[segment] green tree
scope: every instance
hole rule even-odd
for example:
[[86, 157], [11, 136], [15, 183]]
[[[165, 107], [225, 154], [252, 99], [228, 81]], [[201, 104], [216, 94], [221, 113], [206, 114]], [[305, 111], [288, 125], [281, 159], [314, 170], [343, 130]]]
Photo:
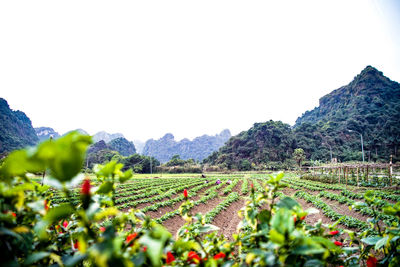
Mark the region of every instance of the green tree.
[[306, 160], [305, 159], [305, 154], [303, 149], [301, 148], [296, 148], [293, 153], [293, 157], [296, 161], [300, 169], [302, 165], [302, 161]]

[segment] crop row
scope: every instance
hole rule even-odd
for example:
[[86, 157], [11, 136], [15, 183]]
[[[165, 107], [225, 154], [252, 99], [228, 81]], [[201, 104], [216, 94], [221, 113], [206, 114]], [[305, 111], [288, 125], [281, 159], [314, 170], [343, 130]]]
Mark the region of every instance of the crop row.
[[131, 196], [118, 198], [115, 203], [118, 204], [128, 203], [138, 199], [148, 198], [151, 196], [156, 195], [155, 197], [151, 198], [152, 199], [148, 201], [144, 201], [146, 202], [163, 199], [163, 198], [172, 196], [178, 192], [183, 190], [188, 187], [194, 186], [203, 183], [200, 181], [195, 181], [189, 184], [178, 185], [174, 186], [174, 189], [172, 189], [165, 193], [158, 188], [156, 189], [149, 188], [148, 191], [141, 194], [139, 194]]
[[239, 181], [239, 179], [234, 179], [231, 184], [226, 187], [223, 192], [224, 195], [228, 195], [238, 183]]
[[208, 212], [205, 216], [205, 222], [207, 223], [211, 223], [216, 216], [223, 210], [224, 210], [232, 203], [239, 200], [240, 198], [239, 194], [236, 192], [231, 192], [226, 198], [226, 199], [219, 203], [215, 208]]
[[368, 228], [368, 224], [365, 222], [352, 217], [341, 214], [335, 211], [326, 203], [317, 196], [314, 196], [306, 192], [302, 191], [296, 191], [295, 196], [303, 199], [310, 203], [311, 203], [316, 207], [322, 210], [323, 213], [329, 218], [335, 221], [340, 220], [340, 224], [342, 224], [348, 227], [353, 228], [357, 228], [361, 229]]
[[[150, 206], [147, 206], [140, 210], [143, 212], [152, 211], [156, 211], [161, 207], [169, 206], [184, 200], [184, 198], [183, 194], [181, 194], [175, 198], [163, 201], [164, 202], [158, 202]], [[188, 197], [191, 198], [197, 195], [197, 192], [206, 187], [210, 185], [211, 184], [205, 184], [203, 183], [193, 188], [189, 191], [189, 193]], [[181, 191], [185, 190], [184, 189], [184, 188], [180, 190]]]
[[367, 215], [372, 217], [376, 214], [380, 219], [387, 221], [393, 221], [398, 219], [394, 216], [388, 215], [383, 214], [383, 213], [378, 211], [374, 211], [370, 208], [367, 206], [362, 206], [358, 205], [356, 206], [352, 206], [356, 203], [355, 201], [349, 198], [342, 195], [339, 195], [332, 193], [324, 191], [319, 192], [319, 197], [324, 197], [333, 200], [337, 201], [342, 204], [346, 204], [353, 207], [353, 209], [364, 215]]
[[[200, 204], [205, 203], [214, 198], [218, 196], [218, 194], [215, 188], [209, 188], [213, 190], [210, 193], [206, 194], [201, 198], [193, 203], [195, 205], [193, 206], [198, 206]], [[161, 223], [168, 219], [173, 217], [179, 214], [179, 209], [177, 209], [175, 210], [164, 214], [164, 215], [157, 219], [156, 220], [157, 223]]]

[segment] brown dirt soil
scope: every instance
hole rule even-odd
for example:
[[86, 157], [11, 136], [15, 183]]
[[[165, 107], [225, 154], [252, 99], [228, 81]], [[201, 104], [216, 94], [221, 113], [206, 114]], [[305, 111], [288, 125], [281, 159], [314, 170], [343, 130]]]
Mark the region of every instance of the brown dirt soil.
[[[201, 204], [197, 206], [196, 206], [191, 210], [192, 214], [195, 214], [200, 213], [205, 214], [214, 208], [221, 202], [223, 198], [222, 197], [218, 197]], [[174, 235], [172, 236], [176, 236], [178, 230], [184, 225], [185, 221], [179, 216], [175, 216], [163, 222], [163, 225]], [[241, 181], [232, 189], [234, 190], [231, 191], [240, 193], [241, 185]], [[220, 195], [223, 196], [223, 192], [224, 188], [223, 186], [220, 190]], [[199, 193], [199, 197], [200, 199], [200, 195]], [[236, 216], [237, 218], [237, 213]]]
[[[324, 215], [320, 209], [318, 214], [311, 214], [306, 217], [305, 220], [307, 224], [313, 225], [319, 221], [321, 218], [322, 223], [325, 224], [331, 224], [335, 222], [331, 220], [331, 219]], [[315, 206], [310, 203], [309, 203], [302, 199], [298, 198], [297, 197], [297, 202], [302, 206], [304, 210], [307, 210], [309, 208], [316, 208]]]
[[236, 232], [237, 227], [241, 220], [238, 215], [238, 211], [245, 205], [246, 201], [245, 199], [241, 199], [238, 201], [234, 202], [229, 206], [227, 210], [223, 211], [215, 217], [212, 223], [214, 225], [220, 228], [220, 229], [217, 234], [222, 234], [231, 241], [233, 240], [232, 235], [232, 234]]
[[[178, 230], [184, 225], [185, 221], [179, 215], [171, 218], [163, 222], [163, 226], [167, 228], [172, 234], [175, 238]], [[195, 207], [191, 210], [192, 214], [196, 214], [200, 212], [200, 213], [205, 214], [209, 211], [216, 207], [221, 201], [221, 198], [217, 197], [217, 198], [212, 199], [205, 203], [203, 203]]]

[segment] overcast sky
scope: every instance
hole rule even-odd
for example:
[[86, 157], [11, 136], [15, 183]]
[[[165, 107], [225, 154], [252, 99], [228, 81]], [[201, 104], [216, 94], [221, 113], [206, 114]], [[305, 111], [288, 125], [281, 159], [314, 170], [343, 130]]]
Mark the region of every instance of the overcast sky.
[[347, 1], [215, 1], [5, 1], [0, 1], [0, 96], [7, 100], [12, 109], [24, 111], [31, 119], [34, 127], [49, 126], [62, 133], [75, 128], [82, 128], [92, 134], [98, 131], [122, 132], [129, 140], [159, 138], [169, 131], [178, 139], [191, 138], [204, 134], [215, 134], [228, 127], [234, 135], [248, 129], [256, 122], [279, 120], [293, 125], [297, 117], [318, 105], [319, 98], [349, 82], [367, 65], [372, 65], [393, 80], [400, 81], [400, 1]]

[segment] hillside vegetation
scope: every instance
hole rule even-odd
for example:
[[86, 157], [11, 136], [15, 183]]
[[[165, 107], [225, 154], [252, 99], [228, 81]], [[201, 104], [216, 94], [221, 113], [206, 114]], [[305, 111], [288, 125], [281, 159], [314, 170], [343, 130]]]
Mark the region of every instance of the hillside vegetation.
[[360, 134], [363, 135], [365, 155], [365, 160], [376, 161], [388, 161], [390, 155], [394, 155], [394, 161], [399, 160], [398, 148], [400, 144], [400, 84], [391, 80], [371, 66], [367, 66], [351, 83], [336, 90], [321, 98], [319, 106], [312, 111], [308, 111], [298, 118], [293, 129], [287, 124], [271, 121], [263, 123], [257, 123], [251, 128], [230, 139], [224, 146], [203, 161], [209, 164], [219, 164], [225, 167], [244, 170], [250, 169], [252, 165], [258, 165], [262, 164], [269, 165], [273, 162], [283, 163], [291, 159], [294, 148], [302, 148], [305, 152], [307, 159], [329, 161], [331, 156], [341, 161], [361, 160], [361, 149]]
[[39, 140], [32, 125], [31, 120], [21, 111], [15, 111], [11, 110], [6, 100], [0, 97], [0, 153], [8, 152], [13, 150], [22, 148], [28, 146], [35, 145]]

